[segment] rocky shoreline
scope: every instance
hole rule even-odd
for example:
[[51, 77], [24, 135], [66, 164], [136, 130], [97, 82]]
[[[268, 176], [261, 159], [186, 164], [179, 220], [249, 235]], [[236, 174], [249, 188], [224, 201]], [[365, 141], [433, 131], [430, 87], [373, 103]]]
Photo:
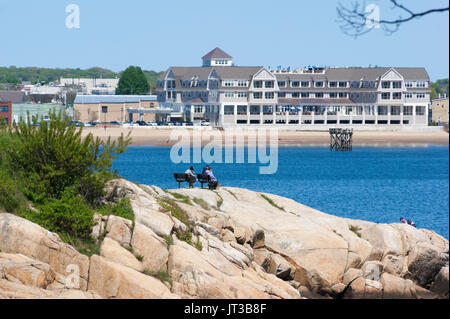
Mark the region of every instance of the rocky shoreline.
[[129, 197], [134, 213], [134, 222], [115, 216], [97, 216], [93, 234], [100, 246], [100, 255], [86, 256], [61, 240], [58, 235], [18, 216], [0, 212], [0, 298], [204, 298], [263, 298], [286, 299], [307, 298], [390, 299], [394, 298], [417, 299], [449, 298], [449, 241], [434, 232], [401, 224], [380, 224], [331, 216], [283, 197], [236, 188], [224, 187], [214, 191], [198, 189], [185, 189], [166, 191], [154, 186], [138, 185], [125, 180], [115, 180], [108, 183], [106, 201], [112, 202]]

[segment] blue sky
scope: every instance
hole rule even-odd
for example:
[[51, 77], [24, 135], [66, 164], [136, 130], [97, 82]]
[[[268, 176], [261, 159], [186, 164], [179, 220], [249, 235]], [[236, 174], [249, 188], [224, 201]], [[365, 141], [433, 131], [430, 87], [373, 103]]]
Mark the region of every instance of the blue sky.
[[[169, 1], [139, 0], [118, 1], [96, 0], [59, 0], [23, 1], [0, 0], [0, 15], [2, 23], [2, 48], [0, 52], [0, 66], [73, 67], [86, 68], [97, 66], [119, 71], [130, 65], [139, 65], [144, 69], [161, 71], [170, 66], [200, 66], [200, 58], [217, 45], [233, 56], [237, 65], [288, 66], [292, 68], [310, 65], [359, 66], [377, 65], [384, 66], [425, 66], [432, 80], [448, 77], [449, 64], [449, 13], [431, 15], [405, 24], [394, 35], [386, 36], [380, 28], [356, 39], [342, 33], [337, 23], [336, 7], [339, 1], [331, 0], [304, 1], [300, 0], [230, 0], [226, 1], [208, 0], [173, 0]], [[80, 29], [66, 29], [66, 6], [73, 3], [80, 7]], [[417, 11], [430, 7], [448, 7], [448, 0], [408, 0], [408, 6]], [[388, 0], [374, 0], [366, 2], [380, 4], [381, 18], [397, 16], [386, 4]], [[345, 4], [352, 1], [340, 0]]]

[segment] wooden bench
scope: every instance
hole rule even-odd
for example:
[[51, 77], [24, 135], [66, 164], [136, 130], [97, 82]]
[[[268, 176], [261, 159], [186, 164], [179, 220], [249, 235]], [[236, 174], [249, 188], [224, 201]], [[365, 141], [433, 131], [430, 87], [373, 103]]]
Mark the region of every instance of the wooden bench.
[[203, 185], [207, 183], [209, 183], [209, 175], [205, 174], [197, 174], [197, 179], [200, 184], [201, 182], [201, 188], [203, 188]]
[[188, 182], [187, 178], [187, 174], [183, 173], [175, 173], [173, 174], [175, 179], [178, 183], [178, 188], [181, 188], [181, 183], [186, 182]]

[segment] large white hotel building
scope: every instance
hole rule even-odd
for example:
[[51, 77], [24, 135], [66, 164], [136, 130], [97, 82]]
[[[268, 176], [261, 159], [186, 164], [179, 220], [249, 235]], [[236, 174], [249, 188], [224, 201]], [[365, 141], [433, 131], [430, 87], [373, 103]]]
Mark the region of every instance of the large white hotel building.
[[327, 68], [317, 67], [302, 68], [293, 70], [285, 69], [270, 70], [264, 67], [248, 67], [234, 66], [231, 56], [217, 48], [203, 57], [203, 65], [199, 67], [171, 67], [159, 77], [157, 84], [157, 97], [159, 106], [173, 109], [172, 117], [179, 116], [188, 121], [207, 120], [214, 126], [224, 127], [245, 126], [263, 126], [292, 127], [300, 129], [325, 129], [336, 126], [360, 128], [388, 128], [423, 127], [428, 125], [428, 110], [430, 102], [430, 80], [425, 68], [401, 67], [347, 67], [343, 68], [331, 67]]

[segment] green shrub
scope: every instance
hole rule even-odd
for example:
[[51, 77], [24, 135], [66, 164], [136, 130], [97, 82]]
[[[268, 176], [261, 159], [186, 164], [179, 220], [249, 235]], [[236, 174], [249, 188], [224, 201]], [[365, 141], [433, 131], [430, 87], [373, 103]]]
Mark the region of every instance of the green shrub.
[[123, 198], [117, 203], [104, 205], [97, 208], [97, 211], [104, 216], [113, 215], [124, 218], [130, 220], [134, 223], [134, 213], [129, 199], [127, 198]]
[[17, 183], [10, 177], [6, 171], [0, 168], [0, 209], [3, 209], [10, 213], [16, 212], [19, 208], [25, 201]]
[[47, 199], [45, 203], [37, 206], [38, 212], [27, 210], [22, 216], [34, 222], [51, 231], [70, 236], [85, 239], [90, 239], [93, 225], [93, 211], [85, 202], [81, 197], [76, 195], [76, 191], [72, 188], [68, 188], [63, 194], [61, 199]]
[[94, 139], [92, 133], [82, 138], [82, 128], [77, 128], [73, 125], [68, 127], [68, 120], [63, 119], [62, 115], [50, 114], [50, 121], [41, 121], [38, 126], [36, 117], [33, 123], [29, 124], [22, 120], [18, 123], [13, 123], [8, 132], [11, 138], [15, 140], [14, 147], [7, 147], [6, 152], [15, 171], [19, 171], [33, 182], [29, 184], [30, 191], [36, 195], [30, 197], [34, 201], [38, 200], [42, 202], [46, 198], [59, 198], [67, 187], [76, 186], [78, 192], [85, 199], [92, 203], [102, 194], [105, 182], [114, 176], [114, 172], [111, 168], [113, 159], [119, 154], [123, 153], [131, 141], [129, 137], [121, 136], [118, 141], [111, 142], [110, 137], [104, 142], [98, 138]]

